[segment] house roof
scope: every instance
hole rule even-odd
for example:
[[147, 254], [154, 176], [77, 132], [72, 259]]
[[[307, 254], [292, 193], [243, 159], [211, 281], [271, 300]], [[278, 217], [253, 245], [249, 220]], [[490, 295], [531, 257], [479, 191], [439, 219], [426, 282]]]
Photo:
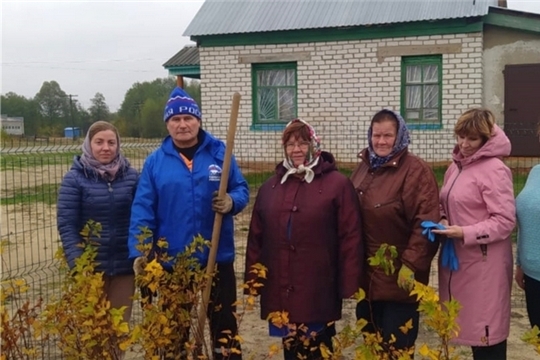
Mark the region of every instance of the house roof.
[[334, 0], [206, 0], [183, 34], [185, 36], [203, 36], [292, 30], [311, 29], [337, 28], [421, 21], [463, 18], [483, 16], [487, 14], [490, 6], [497, 6], [499, 0]]
[[171, 58], [164, 63], [163, 67], [167, 68], [175, 66], [182, 66], [199, 65], [199, 52], [197, 46], [188, 45], [183, 48]]

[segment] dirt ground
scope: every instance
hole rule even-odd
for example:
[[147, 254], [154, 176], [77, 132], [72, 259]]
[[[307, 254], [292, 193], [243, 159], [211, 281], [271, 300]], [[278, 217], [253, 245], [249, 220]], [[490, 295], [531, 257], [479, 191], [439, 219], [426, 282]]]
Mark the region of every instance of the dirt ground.
[[[2, 257], [2, 279], [24, 276], [34, 289], [33, 296], [44, 296], [46, 300], [59, 292], [58, 281], [59, 277], [53, 261], [54, 254], [58, 246], [55, 207], [39, 203], [27, 205], [4, 205], [0, 207], [1, 221], [0, 239], [8, 241]], [[281, 340], [268, 337], [267, 323], [259, 318], [258, 307], [254, 310], [245, 314], [240, 325], [240, 333], [244, 340], [243, 351], [246, 355], [245, 359], [265, 359], [271, 344], [279, 344]], [[508, 342], [508, 359], [531, 360], [540, 358], [532, 348], [521, 341], [520, 337], [529, 327], [521, 290], [514, 288], [514, 297], [511, 322], [511, 330]], [[242, 280], [245, 252], [251, 207], [248, 207], [243, 213], [236, 217], [237, 262], [235, 266], [240, 283]], [[32, 179], [37, 185], [41, 182], [58, 182], [65, 168], [60, 166], [56, 169], [38, 169], [34, 176], [41, 176], [41, 179]], [[354, 322], [354, 303], [346, 300], [343, 319], [337, 323], [338, 330]], [[436, 340], [430, 331], [421, 327], [417, 345], [424, 343], [433, 344]], [[13, 183], [20, 184], [33, 176], [21, 171], [18, 180], [13, 174]], [[471, 358], [469, 348], [459, 348], [464, 359]], [[136, 306], [133, 321], [137, 322], [141, 318], [140, 307]], [[142, 354], [128, 353], [126, 359], [142, 359]], [[350, 351], [345, 359], [353, 359]], [[280, 354], [273, 359], [282, 359]], [[2, 189], [7, 188], [3, 184]], [[52, 355], [47, 359], [53, 359]]]
[[60, 184], [62, 178], [72, 165], [62, 164], [56, 164], [54, 165], [47, 165], [31, 167], [24, 167], [20, 169], [4, 171], [2, 171], [0, 181], [1, 185], [0, 190], [0, 196], [4, 197], [13, 196], [18, 190], [28, 188], [36, 187], [45, 184]]

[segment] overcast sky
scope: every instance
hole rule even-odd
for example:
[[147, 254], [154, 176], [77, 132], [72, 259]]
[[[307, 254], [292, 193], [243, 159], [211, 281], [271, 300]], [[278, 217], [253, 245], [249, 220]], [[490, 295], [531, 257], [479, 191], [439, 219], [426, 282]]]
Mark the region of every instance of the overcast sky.
[[[98, 91], [103, 94], [111, 111], [117, 111], [128, 89], [136, 82], [149, 81], [169, 75], [162, 65], [187, 44], [192, 44], [189, 38], [180, 36], [202, 5], [203, 0], [164, 2], [144, 2], [126, 1], [122, 2], [42, 1], [1, 1], [2, 25], [2, 55], [1, 93], [13, 92], [26, 97], [34, 97], [44, 81], [57, 81], [62, 89], [69, 94], [77, 95], [76, 99], [87, 109], [90, 105], [90, 100]], [[540, 0], [508, 0], [508, 8], [540, 13]]]
[[203, 1], [147, 2], [83, 2], [79, 1], [59, 2], [28, 2], [19, 0], [12, 2], [2, 1], [2, 94], [12, 91], [27, 97], [34, 97], [45, 81], [57, 81], [65, 93], [78, 95], [76, 99], [88, 109], [91, 100], [98, 91], [103, 94], [111, 111], [117, 111], [128, 89], [136, 82], [150, 81], [168, 76], [168, 72], [161, 66], [187, 44], [193, 44], [188, 37], [181, 36], [189, 23], [202, 5]]

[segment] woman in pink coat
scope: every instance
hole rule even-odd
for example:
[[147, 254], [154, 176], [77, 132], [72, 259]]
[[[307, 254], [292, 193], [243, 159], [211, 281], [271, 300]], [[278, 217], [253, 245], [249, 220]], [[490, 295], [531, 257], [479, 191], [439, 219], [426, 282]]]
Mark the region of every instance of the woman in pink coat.
[[440, 198], [442, 217], [441, 223], [447, 229], [432, 231], [436, 233], [446, 235], [446, 241], [453, 241], [459, 264], [457, 270], [452, 270], [439, 264], [439, 289], [441, 301], [455, 298], [462, 306], [457, 322], [461, 329], [454, 343], [471, 346], [474, 360], [499, 360], [506, 359], [506, 340], [509, 334], [512, 273], [513, 263], [511, 237], [511, 233], [515, 225], [515, 205], [511, 172], [500, 158], [510, 155], [511, 143], [504, 133], [494, 122], [494, 116], [489, 110], [477, 108], [466, 111], [458, 120], [454, 130], [457, 140], [457, 144], [453, 152], [453, 162], [446, 172]]

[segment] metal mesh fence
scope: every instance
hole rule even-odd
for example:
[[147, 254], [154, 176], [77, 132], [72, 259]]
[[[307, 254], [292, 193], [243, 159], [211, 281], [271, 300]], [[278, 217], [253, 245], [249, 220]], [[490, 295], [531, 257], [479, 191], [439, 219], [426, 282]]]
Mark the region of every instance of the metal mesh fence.
[[[30, 297], [43, 297], [45, 302], [59, 296], [62, 276], [59, 272], [57, 262], [53, 257], [59, 246], [59, 239], [56, 227], [56, 201], [58, 189], [63, 176], [70, 169], [74, 155], [80, 154], [82, 140], [60, 139], [6, 139], [1, 144], [0, 206], [1, 218], [1, 239], [3, 243], [2, 264], [2, 280], [25, 278], [30, 286]], [[271, 175], [276, 164], [284, 158], [280, 142], [281, 132], [244, 132], [236, 137], [235, 156], [250, 186], [250, 204], [235, 220], [236, 228], [237, 258], [235, 266], [240, 281], [243, 270], [248, 228], [253, 204], [258, 188]], [[430, 163], [440, 185], [450, 158], [450, 152], [455, 142], [451, 131], [417, 131], [412, 132], [411, 151]], [[317, 129], [322, 139], [322, 148], [335, 154], [339, 170], [349, 175], [356, 163], [356, 153], [368, 144], [365, 135], [345, 131], [335, 127]], [[141, 170], [145, 158], [160, 145], [162, 140], [122, 139], [122, 151], [134, 167]], [[524, 185], [529, 169], [540, 162], [540, 157], [510, 157], [504, 160], [512, 170], [516, 196]], [[513, 308], [524, 308], [523, 293], [518, 289], [513, 289]], [[436, 262], [434, 262], [432, 279], [436, 279]], [[216, 135], [225, 137], [224, 132], [216, 131]], [[523, 136], [530, 136], [533, 130], [525, 132]], [[52, 358], [50, 354], [43, 358]]]

